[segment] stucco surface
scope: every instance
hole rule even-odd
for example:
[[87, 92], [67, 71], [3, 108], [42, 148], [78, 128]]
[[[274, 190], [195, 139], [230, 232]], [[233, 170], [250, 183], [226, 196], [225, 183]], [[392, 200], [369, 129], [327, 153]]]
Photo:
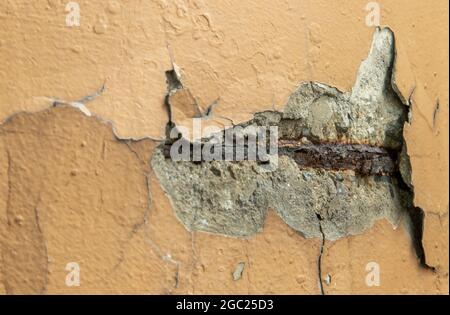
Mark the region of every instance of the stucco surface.
[[[217, 1], [186, 0], [182, 1], [94, 1], [80, 0], [81, 26], [66, 27], [65, 0], [5, 0], [0, 3], [0, 171], [0, 231], [1, 251], [0, 293], [292, 293], [319, 294], [317, 263], [322, 239], [305, 239], [290, 228], [270, 209], [261, 232], [246, 240], [188, 231], [178, 220], [149, 163], [158, 142], [146, 137], [162, 139], [167, 118], [164, 99], [167, 89], [165, 71], [176, 65], [181, 69], [183, 83], [190, 93], [175, 103], [180, 123], [190, 123], [196, 102], [202, 110], [218, 100], [212, 114], [204, 119], [205, 124], [230, 124], [249, 120], [255, 112], [270, 109], [281, 109], [300, 82], [313, 81], [325, 83], [342, 91], [351, 91], [360, 62], [367, 56], [374, 30], [365, 23], [367, 2], [237, 0]], [[409, 234], [402, 224], [395, 231], [388, 221], [380, 221], [363, 234], [325, 243], [322, 259], [322, 276], [329, 274], [331, 281], [323, 286], [326, 293], [448, 293], [448, 1], [430, 1], [378, 1], [381, 7], [381, 25], [389, 26], [395, 35], [396, 54], [395, 85], [403, 101], [411, 106], [411, 120], [403, 132], [411, 162], [415, 204], [425, 211], [423, 242], [427, 263], [434, 271], [419, 266]], [[69, 106], [51, 108], [53, 98], [70, 102], [98, 91], [103, 84], [104, 92], [85, 106], [95, 116], [89, 117]], [[367, 288], [365, 265], [373, 260], [381, 267], [381, 286]], [[78, 262], [81, 272], [81, 286], [69, 287], [64, 282], [68, 262]], [[233, 280], [234, 270], [241, 262], [245, 263], [240, 279]], [[122, 140], [118, 138], [145, 138], [139, 141]]]

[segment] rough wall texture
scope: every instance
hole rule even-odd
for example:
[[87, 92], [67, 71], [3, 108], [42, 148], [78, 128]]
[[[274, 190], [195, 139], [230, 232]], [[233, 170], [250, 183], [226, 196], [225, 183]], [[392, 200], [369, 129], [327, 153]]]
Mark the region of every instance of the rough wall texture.
[[[448, 293], [448, 1], [379, 1], [382, 25], [389, 26], [395, 35], [394, 76], [386, 76], [389, 66], [378, 76], [362, 76], [375, 28], [365, 25], [367, 1], [337, 2], [321, 1], [164, 1], [79, 1], [82, 24], [78, 27], [66, 27], [65, 0], [32, 1], [6, 0], [0, 3], [0, 168], [0, 293], [302, 293], [306, 294], [337, 293]], [[377, 103], [377, 97], [388, 97], [392, 111], [375, 111], [374, 118], [403, 116], [403, 110], [393, 109], [407, 107], [406, 124], [388, 133], [376, 133], [384, 128], [362, 120], [353, 130], [367, 130], [373, 126], [374, 134], [349, 134], [348, 139], [367, 136], [375, 143], [400, 150], [401, 142], [388, 140], [404, 138], [412, 170], [409, 182], [412, 203], [424, 211], [422, 242], [428, 268], [419, 264], [409, 221], [383, 214], [389, 220], [372, 220], [356, 233], [342, 233], [322, 239], [316, 216], [311, 215], [311, 238], [305, 238], [305, 230], [289, 220], [289, 207], [279, 210], [281, 202], [251, 202], [258, 210], [249, 234], [235, 228], [232, 237], [201, 232], [230, 234], [226, 231], [190, 227], [179, 214], [179, 207], [168, 189], [174, 169], [157, 162], [159, 139], [164, 138], [168, 117], [165, 106], [167, 88], [165, 72], [176, 64], [180, 69], [184, 89], [170, 96], [175, 122], [190, 126], [192, 118], [203, 112], [202, 124], [220, 126], [248, 122], [263, 111], [281, 112], [303, 120], [313, 139], [329, 140], [345, 130], [345, 116], [335, 118], [342, 124], [328, 124], [330, 110], [341, 114], [347, 102], [360, 106]], [[296, 96], [310, 95], [299, 88], [301, 82], [320, 82], [333, 91], [306, 112], [296, 111]], [[370, 261], [379, 264], [381, 281], [379, 286], [368, 286], [365, 280]], [[80, 286], [68, 286], [66, 265], [75, 261], [80, 267]], [[231, 199], [221, 193], [207, 196], [211, 201], [227, 205]], [[389, 183], [373, 180], [376, 186], [390, 194]], [[234, 187], [236, 195], [244, 194], [253, 184]], [[366, 100], [367, 90], [384, 91]], [[373, 78], [392, 78], [390, 86]], [[287, 157], [280, 157], [280, 163], [292, 167]], [[298, 174], [296, 185], [309, 178]], [[233, 221], [219, 226], [233, 229]], [[179, 173], [195, 175], [196, 169]], [[246, 221], [232, 216], [238, 225]], [[278, 178], [296, 175], [295, 170]], [[232, 202], [230, 211], [239, 210]], [[362, 196], [376, 196], [373, 191]], [[216, 167], [223, 174], [223, 166]]]

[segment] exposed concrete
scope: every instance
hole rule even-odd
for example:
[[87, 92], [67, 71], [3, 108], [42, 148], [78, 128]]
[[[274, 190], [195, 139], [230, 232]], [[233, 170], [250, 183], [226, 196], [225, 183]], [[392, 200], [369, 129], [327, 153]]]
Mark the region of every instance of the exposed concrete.
[[329, 172], [315, 169], [301, 170], [291, 158], [280, 157], [277, 170], [273, 172], [261, 172], [258, 164], [252, 160], [238, 163], [219, 161], [196, 164], [188, 162], [172, 162], [164, 157], [161, 151], [156, 151], [152, 161], [152, 165], [162, 185], [168, 194], [178, 217], [191, 232], [196, 230], [238, 237], [247, 237], [261, 231], [268, 208], [273, 208], [287, 224], [307, 237], [321, 237], [317, 215], [321, 215], [323, 230], [327, 239], [336, 239], [341, 237], [360, 233], [372, 225], [375, 220], [385, 218], [396, 224], [405, 206], [403, 200], [408, 199], [408, 192], [399, 188], [395, 179], [381, 176], [373, 177], [360, 176], [351, 171]]
[[[323, 233], [327, 239], [334, 239], [363, 232], [379, 219], [386, 218], [393, 224], [397, 223], [405, 209], [411, 206], [411, 193], [401, 188], [395, 177], [383, 176], [364, 176], [351, 171], [326, 171], [318, 169], [301, 169], [290, 157], [280, 156], [277, 169], [265, 173], [255, 161], [228, 162], [220, 161], [193, 163], [186, 161], [175, 162], [163, 155], [163, 145], [156, 150], [151, 165], [167, 193], [178, 217], [190, 231], [202, 231], [238, 237], [247, 237], [261, 231], [268, 207], [274, 209], [287, 224], [307, 237], [321, 237]], [[268, 111], [255, 114], [254, 119], [240, 126], [278, 126], [280, 139], [299, 139], [304, 137], [313, 142], [337, 142], [364, 143], [400, 151], [403, 142], [402, 135], [403, 125], [406, 118], [406, 109], [397, 97], [390, 84], [394, 59], [394, 39], [391, 31], [386, 28], [375, 32], [369, 56], [362, 64], [352, 93], [341, 93], [337, 89], [318, 83], [311, 82], [303, 84], [291, 95], [283, 112]], [[318, 218], [322, 227], [321, 231]]]

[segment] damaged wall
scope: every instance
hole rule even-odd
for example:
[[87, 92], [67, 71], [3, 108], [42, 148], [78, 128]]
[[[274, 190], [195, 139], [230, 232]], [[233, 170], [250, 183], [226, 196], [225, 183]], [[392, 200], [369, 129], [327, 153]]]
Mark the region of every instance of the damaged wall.
[[[389, 26], [395, 34], [395, 75], [393, 84], [399, 100], [393, 98], [385, 81], [371, 81], [374, 76], [362, 77], [358, 67], [367, 56], [374, 28], [365, 25], [366, 1], [330, 5], [328, 1], [240, 1], [210, 3], [205, 1], [80, 1], [81, 27], [67, 27], [64, 1], [4, 1], [0, 4], [0, 127], [1, 290], [3, 293], [448, 293], [448, 2], [381, 1], [381, 24]], [[180, 207], [168, 190], [169, 181], [184, 182], [168, 175], [195, 175], [196, 171], [161, 166], [169, 161], [154, 164], [167, 121], [165, 71], [172, 68], [173, 62], [182, 69], [184, 92], [171, 99], [177, 124], [190, 125], [192, 117], [214, 105], [203, 121], [205, 125], [235, 124], [251, 120], [256, 113], [270, 110], [301, 118], [316, 139], [333, 140], [342, 128], [326, 124], [328, 109], [341, 114], [346, 105], [374, 104], [377, 97], [387, 97], [382, 103], [403, 103], [409, 106], [411, 121], [403, 127], [390, 118], [377, 125], [362, 119], [350, 130], [386, 131], [386, 121], [393, 121], [392, 132], [373, 134], [373, 143], [399, 149], [398, 139], [405, 138], [412, 167], [413, 203], [424, 211], [424, 249], [427, 263], [434, 271], [419, 266], [411, 235], [399, 214], [376, 216], [392, 222], [368, 220], [362, 229], [331, 233], [324, 245], [317, 232], [317, 217], [311, 215], [311, 238], [276, 207], [282, 204], [274, 195], [272, 202], [254, 200], [257, 216], [251, 216], [244, 231], [238, 226], [247, 220], [221, 224], [245, 239], [199, 232], [231, 234], [226, 231], [187, 227], [176, 210]], [[300, 82], [319, 82], [336, 89], [314, 107], [295, 107]], [[367, 263], [375, 262], [381, 267], [381, 285], [369, 287], [365, 282]], [[298, 173], [295, 184], [306, 179], [285, 156], [280, 159], [283, 180]], [[67, 263], [77, 262], [80, 267], [80, 286], [66, 286]], [[99, 90], [97, 97], [84, 105], [94, 117], [62, 104], [76, 101]], [[392, 105], [372, 116], [404, 118], [403, 104]], [[250, 176], [235, 190], [237, 196], [264, 179]], [[382, 197], [390, 196], [390, 182], [372, 180]], [[215, 203], [234, 199], [218, 193], [207, 197]], [[217, 164], [218, 173], [235, 182], [225, 165]], [[374, 201], [373, 208], [381, 208], [376, 193], [359, 195]], [[322, 286], [318, 284], [318, 257], [321, 261]], [[223, 177], [209, 176], [223, 186]], [[376, 91], [371, 100], [359, 97]], [[139, 141], [121, 140], [119, 138], [146, 138]], [[49, 109], [56, 98], [61, 105]], [[214, 187], [203, 181], [205, 191]], [[361, 135], [346, 135], [352, 141]], [[315, 128], [323, 123], [331, 128]], [[231, 203], [230, 211], [239, 209]]]
[[[224, 161], [221, 153], [215, 162], [196, 163], [174, 161], [165, 151], [177, 143], [160, 145], [152, 159], [152, 166], [171, 200], [177, 215], [189, 230], [198, 230], [239, 237], [249, 237], [261, 231], [268, 207], [274, 209], [286, 223], [306, 237], [323, 237], [333, 240], [349, 235], [359, 234], [372, 225], [376, 219], [387, 218], [396, 225], [406, 210], [412, 206], [412, 193], [401, 187], [404, 182], [399, 170], [394, 170], [398, 158], [403, 146], [403, 126], [406, 122], [408, 110], [407, 105], [402, 103], [393, 90], [391, 81], [394, 58], [394, 36], [389, 29], [385, 28], [375, 32], [369, 55], [360, 67], [355, 84], [350, 92], [343, 93], [332, 87], [312, 82], [302, 84], [289, 98], [283, 112], [271, 111], [256, 113], [252, 121], [233, 127], [243, 133], [261, 127], [276, 126], [278, 131], [277, 165], [270, 172], [259, 168], [257, 161]], [[307, 153], [311, 155], [311, 163], [305, 163]], [[228, 131], [224, 131], [220, 138], [224, 138]], [[325, 161], [319, 158], [321, 153]], [[380, 157], [384, 151], [386, 156]]]

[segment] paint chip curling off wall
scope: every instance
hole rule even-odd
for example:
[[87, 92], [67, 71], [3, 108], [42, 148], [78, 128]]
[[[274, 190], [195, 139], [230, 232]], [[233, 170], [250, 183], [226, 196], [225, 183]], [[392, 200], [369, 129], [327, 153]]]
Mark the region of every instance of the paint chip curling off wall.
[[[321, 237], [332, 240], [361, 233], [372, 226], [376, 220], [386, 218], [395, 226], [412, 206], [413, 194], [408, 184], [410, 171], [408, 156], [403, 152], [403, 126], [407, 118], [408, 108], [402, 103], [392, 87], [393, 66], [395, 57], [394, 37], [390, 28], [376, 29], [368, 58], [360, 66], [355, 84], [351, 91], [344, 93], [323, 83], [309, 82], [301, 84], [290, 97], [282, 112], [270, 111], [256, 113], [252, 120], [233, 128], [278, 126], [278, 166], [269, 171], [263, 169], [261, 161], [174, 161], [168, 152], [172, 146], [187, 139], [169, 139], [156, 149], [151, 164], [163, 188], [169, 197], [176, 215], [188, 230], [206, 232], [236, 237], [249, 237], [261, 231], [269, 208], [273, 208], [287, 224], [308, 238]], [[203, 146], [209, 142], [207, 137], [201, 140]], [[226, 130], [218, 136], [224, 138]]]

